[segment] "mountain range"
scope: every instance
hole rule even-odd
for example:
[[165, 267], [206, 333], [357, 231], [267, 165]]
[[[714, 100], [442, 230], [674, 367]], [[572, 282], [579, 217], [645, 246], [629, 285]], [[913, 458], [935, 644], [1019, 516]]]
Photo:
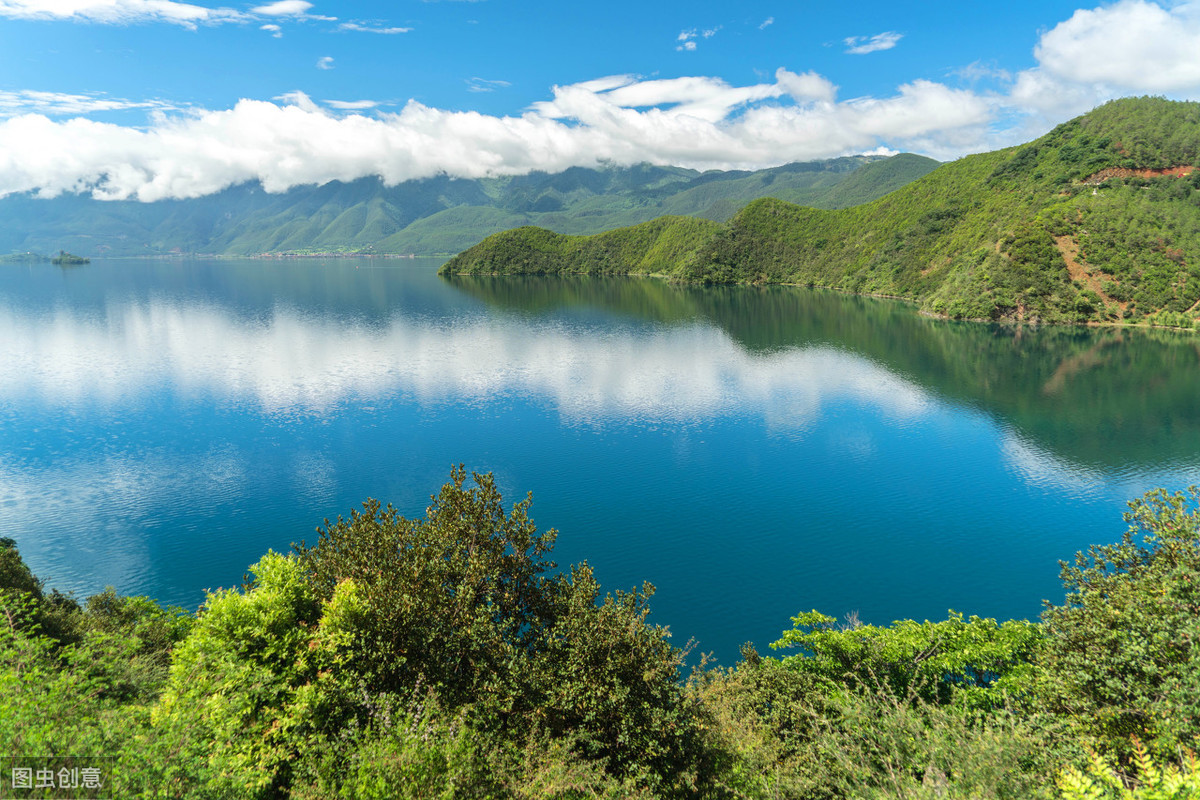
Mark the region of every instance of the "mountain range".
[[842, 208], [879, 197], [931, 171], [939, 162], [904, 153], [890, 158], [862, 156], [793, 164], [757, 171], [707, 171], [647, 165], [596, 169], [572, 168], [560, 173], [477, 179], [439, 177], [387, 186], [378, 178], [296, 187], [284, 193], [269, 194], [256, 184], [244, 184], [201, 198], [152, 202], [98, 200], [84, 193], [45, 199], [27, 194], [0, 198], [0, 253], [45, 253], [63, 250], [91, 256], [148, 256], [195, 253], [229, 255], [340, 253], [451, 255], [498, 231], [533, 224], [564, 233], [587, 234], [642, 222], [663, 214], [690, 215], [722, 222], [755, 198], [771, 196], [815, 207]]

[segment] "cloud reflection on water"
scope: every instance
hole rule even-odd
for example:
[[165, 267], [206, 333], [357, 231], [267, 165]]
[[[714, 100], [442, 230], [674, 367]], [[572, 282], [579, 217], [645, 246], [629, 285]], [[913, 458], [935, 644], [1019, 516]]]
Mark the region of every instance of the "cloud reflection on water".
[[423, 402], [480, 401], [510, 393], [546, 398], [569, 421], [590, 422], [614, 416], [652, 421], [688, 421], [758, 410], [771, 428], [797, 430], [812, 424], [832, 397], [870, 404], [894, 419], [911, 419], [923, 415], [934, 401], [926, 391], [866, 359], [828, 346], [784, 349], [751, 355], [716, 327], [696, 323], [671, 327], [597, 329], [542, 320], [508, 319], [441, 324], [395, 316], [385, 324], [369, 325], [329, 316], [306, 315], [281, 305], [267, 318], [237, 318], [214, 306], [152, 300], [109, 308], [104, 315], [75, 314], [62, 309], [42, 317], [10, 308], [0, 311], [0, 401], [33, 398], [50, 407], [68, 408], [90, 404], [135, 405], [146, 395], [164, 390], [253, 406], [266, 415], [330, 414], [349, 401], [371, 403], [401, 394]]

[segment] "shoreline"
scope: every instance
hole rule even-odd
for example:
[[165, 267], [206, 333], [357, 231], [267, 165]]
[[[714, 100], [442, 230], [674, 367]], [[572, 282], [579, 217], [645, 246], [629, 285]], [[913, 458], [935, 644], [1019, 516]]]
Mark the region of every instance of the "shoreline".
[[601, 273], [577, 272], [534, 273], [468, 272], [443, 272], [439, 270], [439, 275], [466, 277], [595, 277], [618, 278], [652, 278], [681, 286], [696, 287], [734, 286], [747, 287], [758, 287], [777, 286], [838, 292], [845, 295], [897, 301], [914, 307], [918, 316], [945, 321], [986, 323], [1017, 327], [1105, 328], [1171, 331], [1195, 335], [1200, 333], [1200, 329], [1174, 326], [1157, 325], [1141, 322], [1091, 320], [1086, 322], [1058, 323], [1024, 320], [956, 317], [920, 308], [918, 300], [898, 295], [869, 292], [856, 292], [838, 287], [792, 282], [750, 282], [712, 283], [677, 280], [664, 273], [652, 272]]

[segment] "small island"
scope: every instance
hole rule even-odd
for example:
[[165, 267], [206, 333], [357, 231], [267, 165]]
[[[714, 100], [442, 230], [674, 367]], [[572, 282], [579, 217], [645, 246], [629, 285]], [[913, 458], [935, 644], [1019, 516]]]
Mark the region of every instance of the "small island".
[[91, 259], [69, 253], [64, 250], [60, 250], [60, 253], [51, 260], [53, 264], [61, 266], [69, 266], [89, 264]]

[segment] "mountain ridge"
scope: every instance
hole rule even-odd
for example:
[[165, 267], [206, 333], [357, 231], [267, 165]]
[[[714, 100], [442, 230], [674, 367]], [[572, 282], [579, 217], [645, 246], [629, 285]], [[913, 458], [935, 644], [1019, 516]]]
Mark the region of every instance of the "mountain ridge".
[[481, 179], [464, 179], [442, 176], [387, 186], [378, 177], [300, 187], [271, 195], [256, 184], [242, 184], [202, 198], [149, 202], [97, 200], [80, 194], [47, 199], [18, 195], [0, 199], [0, 252], [55, 252], [62, 249], [94, 255], [133, 256], [195, 253], [248, 256], [266, 254], [354, 253], [439, 255], [456, 253], [496, 231], [532, 223], [566, 233], [583, 234], [634, 224], [668, 213], [725, 220], [748, 201], [771, 193], [799, 202], [834, 207], [881, 194], [932, 169], [938, 162], [908, 154], [891, 158], [859, 156], [793, 164], [757, 171], [701, 171], [649, 165], [595, 169], [576, 167], [561, 172]]
[[[813, 209], [774, 198], [752, 200], [727, 222], [671, 244], [672, 259], [650, 258], [656, 244], [637, 226], [588, 238], [543, 235], [524, 228], [493, 235], [446, 263], [442, 270], [455, 274], [522, 273], [522, 253], [534, 238], [548, 273], [657, 274], [692, 283], [793, 283], [908, 299], [930, 313], [956, 318], [1077, 323], [1143, 319], [1168, 326], [1193, 327], [1200, 307], [1200, 170], [1200, 103], [1138, 98], [1112, 101], [1024, 145], [963, 157], [871, 202], [835, 210]], [[642, 242], [644, 249], [635, 253], [629, 242]]]

